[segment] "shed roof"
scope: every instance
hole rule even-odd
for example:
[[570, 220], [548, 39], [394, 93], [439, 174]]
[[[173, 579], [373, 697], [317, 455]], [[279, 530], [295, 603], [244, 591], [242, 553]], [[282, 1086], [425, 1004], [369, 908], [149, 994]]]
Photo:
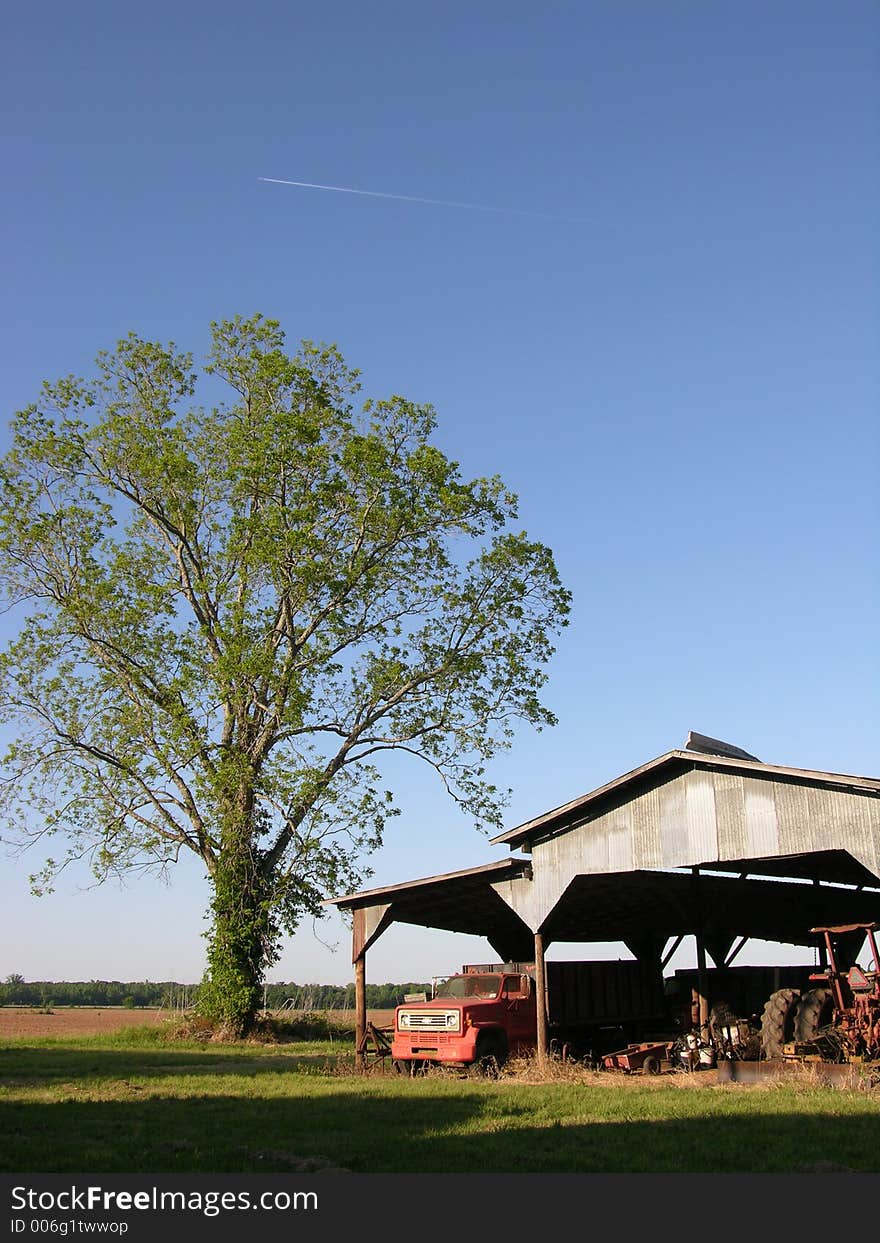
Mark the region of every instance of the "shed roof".
[[[389, 921], [486, 937], [504, 959], [527, 960], [533, 956], [533, 940], [528, 928], [517, 913], [505, 902], [495, 887], [500, 882], [513, 881], [531, 874], [531, 862], [527, 859], [508, 858], [481, 866], [377, 888], [329, 900], [327, 904], [349, 911], [355, 916], [355, 952], [381, 931], [386, 913]], [[368, 914], [373, 918], [370, 926], [358, 925], [358, 916]]]
[[736, 937], [745, 937], [805, 945], [816, 943], [811, 927], [880, 918], [880, 779], [764, 764], [729, 746], [725, 755], [686, 749], [670, 751], [594, 790], [491, 840], [530, 855], [330, 899], [329, 904], [352, 910], [366, 921], [358, 943], [365, 944], [391, 921], [483, 935], [502, 957], [527, 960], [534, 953], [533, 934], [540, 929], [548, 941], [596, 942], [661, 940], [701, 930], [707, 944], [724, 955]]
[[335, 905], [342, 909], [351, 909], [390, 901], [401, 902], [410, 897], [413, 902], [421, 903], [434, 897], [442, 898], [444, 893], [454, 893], [463, 900], [469, 894], [478, 892], [486, 886], [498, 881], [520, 876], [531, 869], [530, 860], [510, 858], [471, 868], [432, 876], [362, 891], [328, 900], [328, 904]]
[[631, 797], [647, 784], [678, 773], [698, 768], [708, 771], [726, 770], [766, 779], [779, 779], [792, 783], [820, 788], [880, 795], [880, 778], [850, 775], [767, 764], [760, 761], [674, 749], [595, 789], [491, 839], [492, 844], [506, 844], [513, 848], [563, 831], [599, 811], [605, 805], [617, 799]]

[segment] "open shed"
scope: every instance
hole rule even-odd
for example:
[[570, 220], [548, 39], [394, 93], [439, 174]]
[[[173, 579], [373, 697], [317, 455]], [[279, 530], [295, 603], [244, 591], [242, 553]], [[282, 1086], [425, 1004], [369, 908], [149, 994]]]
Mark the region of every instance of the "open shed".
[[[540, 1051], [546, 1047], [543, 999], [544, 955], [551, 942], [624, 942], [635, 957], [663, 968], [686, 935], [696, 940], [700, 1022], [708, 1018], [707, 954], [718, 968], [729, 967], [750, 938], [815, 947], [812, 927], [880, 921], [880, 779], [769, 765], [728, 744], [691, 733], [683, 749], [672, 750], [586, 794], [491, 839], [519, 854], [487, 865], [334, 898], [328, 903], [352, 913], [358, 1048], [366, 1028], [365, 967], [368, 948], [394, 921], [484, 936], [504, 961], [535, 961]], [[857, 954], [864, 936], [856, 933], [842, 951]]]

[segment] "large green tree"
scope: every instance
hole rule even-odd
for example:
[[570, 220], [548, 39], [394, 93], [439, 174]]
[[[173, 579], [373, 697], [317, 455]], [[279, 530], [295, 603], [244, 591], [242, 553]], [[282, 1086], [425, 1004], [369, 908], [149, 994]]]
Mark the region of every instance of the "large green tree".
[[93, 378], [44, 383], [38, 402], [14, 416], [11, 447], [0, 465], [0, 579], [21, 626], [0, 659], [0, 718], [14, 726], [0, 797], [11, 830], [24, 842], [59, 837], [64, 849], [32, 879], [39, 890], [72, 858], [88, 858], [98, 879], [135, 867], [166, 867], [188, 849], [202, 859], [212, 886], [207, 972], [200, 1005], [235, 1034], [247, 1031], [259, 1006], [262, 974], [277, 957], [279, 938], [327, 896], [358, 886], [395, 805], [379, 770], [382, 752], [406, 752], [433, 767], [454, 799], [484, 827], [499, 825], [503, 796], [487, 778], [486, 762], [509, 741], [518, 719], [539, 727], [554, 720], [539, 698], [554, 635], [565, 624], [570, 602], [548, 548], [515, 530], [516, 500], [497, 477], [468, 480], [434, 442], [434, 409], [396, 396], [355, 405], [360, 383], [336, 349], [306, 342], [291, 356], [277, 322], [257, 316], [216, 323], [202, 374], [187, 353], [130, 335], [98, 358]]

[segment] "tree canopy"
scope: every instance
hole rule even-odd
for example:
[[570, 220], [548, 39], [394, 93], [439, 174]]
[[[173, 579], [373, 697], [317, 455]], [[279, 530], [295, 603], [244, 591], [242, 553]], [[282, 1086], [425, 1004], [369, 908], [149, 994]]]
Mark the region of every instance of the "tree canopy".
[[168, 867], [187, 849], [202, 860], [213, 887], [205, 1009], [244, 1031], [257, 1006], [261, 974], [277, 957], [279, 938], [309, 913], [320, 915], [322, 898], [358, 887], [396, 805], [380, 774], [382, 753], [405, 752], [431, 767], [454, 800], [483, 827], [499, 825], [504, 795], [489, 779], [487, 765], [521, 721], [539, 728], [555, 720], [539, 698], [555, 636], [566, 623], [570, 602], [549, 549], [515, 528], [518, 502], [497, 476], [468, 480], [434, 442], [436, 412], [401, 396], [360, 400], [358, 375], [334, 347], [305, 342], [291, 355], [278, 322], [258, 316], [213, 323], [210, 350], [201, 372], [186, 352], [130, 335], [98, 356], [94, 376], [44, 383], [39, 400], [13, 418], [11, 447], [0, 465], [0, 581], [20, 628], [0, 658], [0, 717], [16, 734], [5, 758], [0, 804], [17, 841], [42, 841], [53, 853], [33, 881], [44, 889], [70, 858], [87, 858], [98, 880], [136, 867]]

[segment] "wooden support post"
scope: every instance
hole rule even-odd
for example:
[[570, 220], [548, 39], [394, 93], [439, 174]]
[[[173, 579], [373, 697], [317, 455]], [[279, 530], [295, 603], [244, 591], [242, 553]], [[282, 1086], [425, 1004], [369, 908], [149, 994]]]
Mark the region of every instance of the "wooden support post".
[[699, 1009], [698, 1020], [701, 1039], [708, 1039], [709, 1006], [708, 991], [708, 980], [706, 958], [706, 949], [704, 937], [703, 916], [698, 867], [692, 867], [694, 901], [696, 920], [695, 936], [697, 953], [697, 989], [699, 997]]
[[699, 1021], [700, 1035], [704, 1040], [708, 1037], [709, 1004], [708, 993], [706, 954], [701, 933], [697, 935], [697, 943], [698, 990], [699, 998]]
[[548, 1053], [548, 1041], [546, 976], [544, 952], [544, 941], [542, 933], [536, 933], [534, 938], [535, 944], [535, 973], [537, 1042], [536, 1047], [538, 1063], [542, 1064], [546, 1061]]
[[365, 1052], [365, 1045], [367, 1030], [366, 988], [365, 977], [365, 951], [355, 958], [355, 1032], [356, 1068], [358, 1072], [363, 1073], [366, 1065]]

